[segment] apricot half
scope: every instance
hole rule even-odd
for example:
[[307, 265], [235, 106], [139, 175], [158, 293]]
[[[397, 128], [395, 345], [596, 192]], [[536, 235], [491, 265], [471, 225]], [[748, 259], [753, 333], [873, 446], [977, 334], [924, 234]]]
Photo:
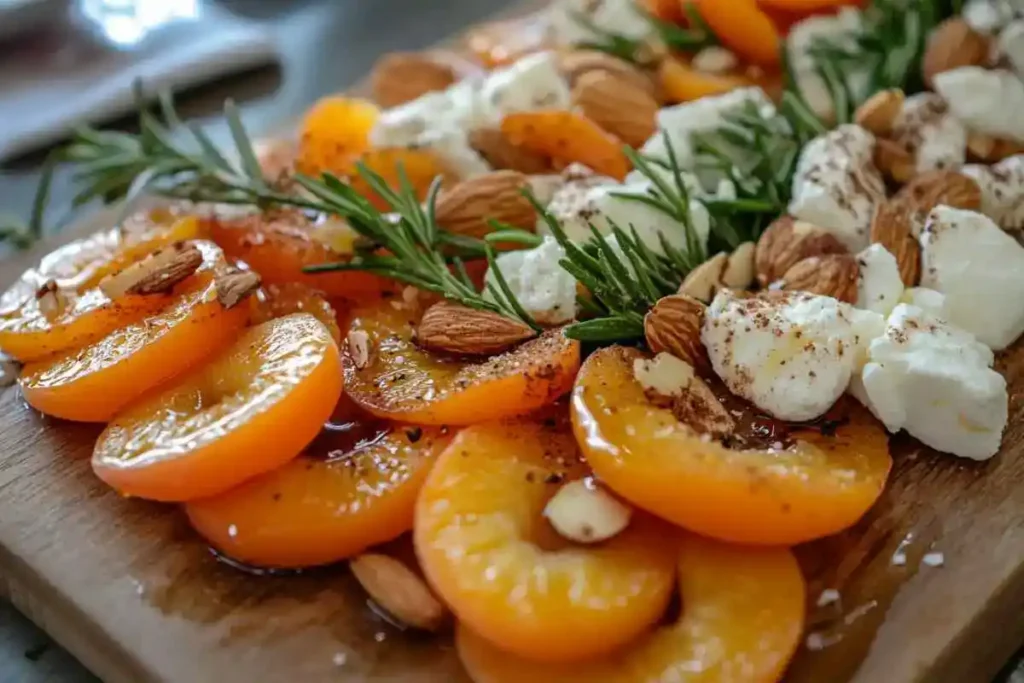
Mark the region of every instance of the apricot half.
[[633, 362], [641, 352], [621, 347], [607, 347], [592, 354], [580, 370], [572, 400], [572, 417], [577, 438], [588, 461], [603, 482], [629, 501], [685, 528], [713, 537], [742, 543], [789, 545], [835, 533], [855, 523], [882, 493], [891, 465], [886, 432], [866, 411], [850, 402], [845, 421], [831, 435], [810, 429], [795, 431], [789, 448], [733, 449], [699, 434], [668, 410], [651, 404], [633, 373]]
[[565, 419], [543, 422], [522, 420], [473, 426], [462, 431], [438, 460], [422, 491], [417, 505], [414, 535], [416, 550], [427, 578], [456, 615], [476, 632], [508, 651], [539, 661], [569, 661], [592, 657], [626, 643], [657, 621], [667, 606], [673, 584], [675, 551], [671, 531], [651, 518], [637, 515], [623, 532], [600, 545], [578, 546], [561, 539], [541, 514], [561, 483], [588, 475]]
[[[420, 348], [413, 341], [415, 325], [423, 313], [417, 304], [394, 299], [355, 311], [347, 342], [343, 347], [346, 393], [364, 409], [380, 417], [411, 423], [437, 425], [463, 425], [527, 413], [551, 402], [569, 391], [580, 363], [579, 343], [568, 339], [557, 330], [552, 330], [505, 353], [482, 360], [442, 356]], [[353, 351], [355, 338], [365, 341], [366, 358], [357, 358]]]
[[682, 607], [681, 616], [671, 625], [663, 626], [616, 653], [592, 661], [569, 665], [531, 662], [506, 653], [472, 631], [470, 623], [461, 623], [456, 637], [460, 658], [475, 683], [748, 683], [771, 683], [780, 679], [802, 636], [805, 604], [805, 584], [794, 556], [785, 549], [759, 549], [728, 545], [689, 535], [683, 537], [678, 557], [678, 584]]
[[321, 429], [339, 399], [342, 383], [337, 347], [324, 326], [309, 314], [294, 314], [249, 329], [217, 357], [174, 384], [140, 402], [117, 416], [99, 437], [93, 453], [92, 467], [100, 478], [123, 494], [164, 501], [183, 501], [216, 495], [250, 478], [276, 468], [296, 457]]

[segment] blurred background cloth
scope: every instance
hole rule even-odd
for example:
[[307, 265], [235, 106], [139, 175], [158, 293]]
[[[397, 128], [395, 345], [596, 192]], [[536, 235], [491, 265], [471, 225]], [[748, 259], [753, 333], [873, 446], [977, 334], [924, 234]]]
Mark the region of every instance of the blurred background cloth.
[[140, 79], [151, 93], [163, 88], [181, 90], [237, 72], [262, 65], [275, 60], [275, 39], [270, 27], [244, 19], [204, 0], [67, 0], [57, 3], [47, 0], [21, 0], [7, 10], [15, 13], [4, 19], [4, 0], [0, 0], [0, 26], [15, 22], [20, 13], [38, 3], [48, 5], [50, 14], [20, 35], [8, 36], [0, 48], [0, 161], [62, 139], [78, 125], [108, 121], [133, 110], [133, 82]]

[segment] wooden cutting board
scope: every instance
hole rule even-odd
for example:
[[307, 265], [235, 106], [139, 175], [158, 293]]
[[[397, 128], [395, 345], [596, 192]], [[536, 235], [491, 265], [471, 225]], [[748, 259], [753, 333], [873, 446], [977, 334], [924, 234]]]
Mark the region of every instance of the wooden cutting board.
[[[255, 683], [345, 681], [356, 683], [466, 683], [449, 639], [404, 634], [376, 615], [346, 571], [334, 568], [290, 576], [252, 576], [218, 562], [172, 507], [122, 499], [91, 476], [88, 461], [98, 428], [55, 421], [26, 408], [13, 387], [0, 395], [0, 591], [107, 683]], [[1024, 347], [1018, 346], [998, 363], [1011, 387], [1011, 420], [1000, 456], [981, 465], [935, 454], [900, 436], [892, 441], [896, 464], [889, 488], [867, 518], [847, 533], [797, 549], [809, 581], [808, 647], [801, 648], [786, 680], [803, 683], [987, 682], [1024, 641], [1024, 427], [1020, 395], [1024, 387]], [[56, 243], [52, 241], [0, 267], [0, 285], [6, 286]], [[942, 567], [923, 565], [923, 555], [941, 552]]]

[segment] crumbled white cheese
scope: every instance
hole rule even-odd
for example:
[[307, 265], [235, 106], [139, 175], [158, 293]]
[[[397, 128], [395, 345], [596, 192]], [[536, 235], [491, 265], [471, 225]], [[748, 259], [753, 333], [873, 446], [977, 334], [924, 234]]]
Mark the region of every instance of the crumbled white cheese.
[[702, 331], [702, 338], [715, 371], [731, 391], [780, 419], [798, 421], [811, 420], [824, 414], [845, 391], [865, 352], [867, 343], [884, 329], [884, 318], [877, 313], [856, 309], [833, 298], [798, 292], [762, 297], [741, 298], [726, 289], [717, 295], [709, 308]]
[[691, 383], [695, 376], [693, 367], [685, 361], [669, 353], [661, 352], [651, 359], [639, 358], [634, 360], [633, 370], [634, 376], [644, 389], [666, 397], [673, 397], [682, 396]]
[[1024, 117], [1019, 116], [1024, 109], [1024, 83], [1012, 71], [968, 66], [947, 71], [934, 76], [934, 88], [947, 102], [951, 111], [970, 131], [987, 134], [995, 137], [1024, 142]]
[[962, 16], [973, 29], [979, 32], [987, 34], [994, 34], [1015, 18], [1019, 18], [1024, 15], [1024, 4], [1019, 0], [968, 0], [963, 7]]
[[999, 58], [1004, 59], [1019, 77], [1024, 76], [1024, 20], [1016, 20], [1007, 25], [999, 35], [996, 46]]
[[916, 307], [900, 303], [889, 317], [884, 335], [872, 340], [869, 349], [869, 360], [858, 379], [851, 386], [851, 393], [860, 400], [894, 433], [903, 429], [933, 449], [972, 459], [986, 459], [997, 453], [1008, 416], [1008, 398], [1005, 379], [992, 369], [993, 352], [969, 333], [930, 315]]
[[936, 551], [925, 553], [922, 559], [922, 564], [931, 567], [940, 567], [944, 565], [944, 553]]
[[1024, 155], [1014, 155], [990, 166], [986, 165], [966, 165], [961, 169], [961, 173], [975, 180], [981, 189], [981, 211], [996, 222], [1002, 229], [1013, 232], [1024, 232]]
[[[565, 250], [549, 235], [538, 247], [527, 250], [517, 250], [504, 252], [497, 257], [496, 264], [511, 290], [525, 310], [539, 322], [553, 325], [567, 322], [575, 318], [576, 308], [577, 284], [575, 279], [559, 265], [559, 261], [565, 257]], [[493, 272], [489, 270], [484, 282], [498, 286]]]
[[793, 196], [789, 206], [789, 213], [797, 218], [818, 226], [833, 234], [851, 251], [856, 252], [867, 246], [870, 226], [876, 205], [885, 198], [885, 183], [873, 162], [874, 136], [859, 126], [843, 125], [812, 140], [802, 150], [793, 181]]
[[504, 116], [512, 113], [547, 109], [567, 110], [572, 108], [572, 99], [568, 84], [559, 71], [556, 55], [552, 52], [542, 52], [527, 56], [504, 68], [492, 72], [485, 80], [480, 90], [481, 106], [485, 108], [491, 124], [498, 125]]
[[913, 95], [907, 98], [894, 124], [893, 139], [915, 156], [916, 170], [920, 173], [936, 170], [957, 169], [964, 164], [966, 157], [967, 131], [963, 124], [951, 114], [945, 101], [936, 94], [927, 92]]
[[860, 269], [856, 307], [886, 315], [896, 306], [904, 290], [904, 285], [901, 278], [896, 258], [880, 244], [871, 245], [856, 256]]
[[593, 29], [630, 39], [643, 41], [654, 37], [656, 30], [654, 24], [645, 17], [634, 0], [561, 0], [551, 4], [547, 12], [548, 34], [556, 44], [565, 46], [594, 41], [602, 36]]
[[643, 153], [652, 157], [665, 160], [668, 156], [665, 140], [666, 134], [681, 170], [693, 170], [696, 161], [691, 138], [693, 134], [711, 131], [722, 126], [727, 115], [738, 113], [751, 104], [755, 105], [764, 117], [773, 115], [775, 111], [774, 105], [762, 89], [751, 87], [734, 90], [722, 95], [702, 98], [697, 100], [663, 108], [658, 112], [657, 119], [658, 129], [642, 148]]
[[[826, 120], [835, 121], [835, 111], [833, 99], [825, 82], [818, 71], [818, 60], [811, 55], [812, 48], [819, 43], [825, 43], [840, 49], [853, 49], [857, 47], [856, 38], [863, 26], [863, 18], [860, 11], [851, 7], [845, 7], [835, 14], [825, 15], [814, 15], [800, 21], [791, 27], [786, 43], [789, 60], [800, 93], [816, 115]], [[843, 74], [851, 91], [859, 100], [868, 88], [869, 68], [852, 65]]]
[[1024, 332], [1024, 248], [986, 216], [975, 212], [940, 206], [930, 212], [920, 238], [922, 253], [922, 285], [944, 293], [949, 322], [973, 334], [982, 342], [997, 350], [1006, 348]]
[[907, 304], [914, 306], [923, 310], [930, 315], [946, 321], [947, 315], [945, 301], [945, 296], [941, 293], [929, 288], [921, 287], [913, 287], [905, 290], [899, 300], [899, 303]]

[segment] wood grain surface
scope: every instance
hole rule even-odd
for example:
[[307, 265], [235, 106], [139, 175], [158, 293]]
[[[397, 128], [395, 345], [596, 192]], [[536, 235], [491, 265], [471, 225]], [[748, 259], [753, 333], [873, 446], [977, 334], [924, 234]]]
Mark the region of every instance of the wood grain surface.
[[[329, 569], [288, 576], [251, 576], [219, 562], [187, 527], [178, 509], [118, 497], [92, 476], [87, 460], [99, 428], [51, 420], [27, 408], [13, 387], [0, 394], [0, 592], [108, 683], [234, 683], [300, 681], [465, 683], [449, 639], [423, 638], [402, 632], [377, 616], [345, 570]], [[1011, 421], [1000, 456], [980, 465], [936, 454], [901, 436], [891, 440], [896, 462], [890, 487], [866, 519], [846, 533], [798, 549], [809, 583], [808, 647], [802, 647], [786, 680], [803, 683], [912, 683], [985, 683], [1024, 640], [1024, 420], [1019, 395], [1024, 388], [1024, 350], [1019, 345], [998, 362], [1011, 385]], [[52, 242], [0, 267], [0, 285], [6, 286], [51, 246]], [[921, 561], [926, 552], [942, 552], [942, 567], [925, 566]], [[838, 590], [839, 600], [816, 606], [824, 590]]]

